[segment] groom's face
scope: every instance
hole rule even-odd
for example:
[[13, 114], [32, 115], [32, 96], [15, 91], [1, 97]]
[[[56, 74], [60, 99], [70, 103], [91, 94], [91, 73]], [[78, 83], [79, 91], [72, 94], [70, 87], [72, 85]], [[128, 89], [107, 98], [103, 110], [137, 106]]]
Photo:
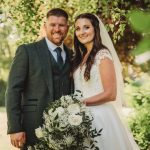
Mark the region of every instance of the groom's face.
[[47, 19], [46, 23], [45, 24], [45, 29], [47, 37], [50, 41], [59, 46], [60, 44], [61, 46], [61, 44], [67, 35], [68, 29], [68, 23], [66, 18], [62, 16], [49, 16]]

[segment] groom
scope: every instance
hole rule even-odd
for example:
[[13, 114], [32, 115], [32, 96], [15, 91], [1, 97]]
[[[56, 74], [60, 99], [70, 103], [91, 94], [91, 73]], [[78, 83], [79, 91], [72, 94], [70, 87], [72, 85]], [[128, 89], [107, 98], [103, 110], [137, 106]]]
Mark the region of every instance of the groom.
[[45, 27], [46, 37], [40, 41], [28, 44], [24, 44], [18, 47], [17, 51], [11, 66], [6, 94], [6, 105], [8, 121], [8, 135], [9, 133], [12, 145], [23, 150], [26, 150], [28, 145], [34, 145], [37, 141], [35, 134], [35, 129], [39, 127], [42, 123], [42, 118], [43, 110], [47, 107], [49, 102], [55, 100], [59, 98], [63, 95], [71, 94], [70, 60], [70, 56], [71, 52], [63, 43], [68, 31], [68, 14], [64, 10], [57, 8], [51, 10], [47, 13]]

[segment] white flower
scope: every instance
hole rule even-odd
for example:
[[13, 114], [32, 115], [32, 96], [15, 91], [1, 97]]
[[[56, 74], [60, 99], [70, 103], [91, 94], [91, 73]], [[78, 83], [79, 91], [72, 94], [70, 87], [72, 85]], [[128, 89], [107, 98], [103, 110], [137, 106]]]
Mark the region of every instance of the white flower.
[[56, 113], [57, 112], [60, 117], [65, 111], [63, 107], [59, 107], [56, 109]]
[[51, 108], [48, 112], [49, 116], [49, 117], [44, 120], [48, 120], [48, 119], [52, 121], [54, 120], [54, 119], [58, 114], [56, 110], [53, 112]]
[[50, 134], [48, 137], [49, 142], [50, 141], [52, 141], [52, 136]]
[[60, 100], [61, 100], [61, 105], [67, 107], [65, 106], [69, 106], [67, 105], [73, 102], [73, 101], [71, 96], [67, 95], [66, 96], [62, 96]]
[[89, 147], [90, 147], [91, 140], [89, 136], [88, 138], [85, 138], [83, 144], [84, 146]]
[[62, 96], [60, 99], [61, 101], [65, 99], [65, 96]]
[[76, 90], [74, 93], [75, 98], [77, 99], [81, 99], [83, 97], [83, 93], [79, 90]]
[[32, 147], [30, 146], [29, 145], [28, 150], [32, 150]]
[[82, 122], [82, 116], [73, 114], [68, 117], [68, 122], [72, 125], [77, 126], [81, 124]]
[[48, 118], [48, 115], [45, 111], [43, 114], [43, 118], [46, 119]]
[[[71, 148], [69, 147], [73, 145], [75, 150], [79, 148], [77, 147], [81, 147], [81, 149], [84, 149], [84, 144], [87, 145], [89, 144], [89, 149], [91, 145], [91, 138], [90, 134], [84, 134], [87, 133], [91, 133], [91, 129], [87, 128], [87, 126], [91, 127], [90, 126], [92, 122], [92, 116], [90, 110], [91, 109], [87, 109], [87, 106], [81, 102], [80, 102], [82, 97], [80, 95], [80, 101], [73, 95], [65, 95], [67, 96], [63, 96], [54, 103], [53, 103], [44, 111], [43, 116], [44, 121], [43, 125], [35, 130], [35, 133], [37, 137], [41, 142], [34, 145], [27, 150], [29, 150], [36, 149], [34, 150], [44, 149], [42, 150], [47, 149], [47, 146], [49, 146], [49, 149], [58, 150], [65, 148]], [[80, 137], [84, 140], [84, 143], [79, 143], [81, 144], [77, 145], [75, 139], [79, 137], [78, 136], [80, 133]], [[76, 130], [79, 132], [74, 132], [74, 129]], [[94, 144], [93, 150], [96, 146]], [[83, 139], [88, 138], [85, 140]], [[42, 143], [44, 142], [45, 144]], [[92, 145], [93, 147], [93, 142]]]
[[48, 144], [49, 148], [51, 148], [55, 150], [57, 150], [61, 148], [59, 143], [55, 140], [54, 141], [50, 135], [48, 139], [49, 140]]
[[72, 102], [72, 100], [71, 96], [67, 95], [63, 98], [65, 98], [65, 100], [70, 101], [71, 100]]
[[51, 128], [52, 124], [53, 123], [47, 122], [46, 122], [44, 126], [44, 128], [48, 130], [50, 132], [54, 131], [53, 130], [53, 128]]
[[89, 111], [88, 107], [84, 104], [83, 103], [80, 107], [80, 111], [83, 112]]
[[69, 105], [67, 109], [70, 114], [76, 114], [80, 112], [80, 108], [78, 104], [73, 104]]
[[62, 131], [62, 128], [66, 127], [68, 124], [67, 120], [66, 122], [64, 121], [60, 121], [59, 126], [61, 129]]
[[52, 115], [53, 109], [49, 109], [48, 112], [49, 115]]
[[44, 135], [41, 127], [40, 127], [36, 129], [35, 128], [35, 133], [38, 138], [40, 138], [44, 137]]
[[66, 129], [69, 123], [68, 122], [68, 114], [65, 113], [59, 117], [59, 127], [56, 128], [61, 131], [67, 130]]
[[65, 134], [64, 139], [64, 140], [69, 147], [73, 142], [75, 140], [73, 136], [70, 135], [66, 136]]

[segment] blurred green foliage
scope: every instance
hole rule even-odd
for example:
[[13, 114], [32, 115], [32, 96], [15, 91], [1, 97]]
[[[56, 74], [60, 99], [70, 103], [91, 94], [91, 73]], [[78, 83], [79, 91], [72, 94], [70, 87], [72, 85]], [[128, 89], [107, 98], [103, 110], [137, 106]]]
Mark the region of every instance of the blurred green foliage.
[[[15, 33], [17, 31], [15, 27], [10, 18], [7, 18], [6, 12], [3, 11], [4, 8], [2, 7], [0, 7], [0, 102], [0, 106], [4, 106], [4, 100], [5, 102], [4, 94], [5, 96], [6, 83], [8, 75], [8, 73], [11, 61], [12, 61], [12, 57], [14, 56], [14, 51], [16, 47], [16, 43], [17, 37]], [[0, 3], [0, 6], [1, 6], [2, 3]]]
[[125, 98], [129, 100], [130, 106], [134, 107], [135, 111], [134, 110], [134, 115], [130, 118], [129, 119], [129, 124], [135, 139], [140, 147], [141, 150], [149, 150], [150, 146], [150, 89], [150, 78], [148, 74], [143, 73], [142, 75], [141, 73], [141, 77], [134, 79], [136, 80], [126, 79], [125, 92], [126, 97]]
[[5, 94], [6, 86], [6, 82], [0, 79], [0, 106], [4, 106], [5, 104]]
[[150, 9], [150, 5], [148, 0], [141, 0], [135, 1], [125, 0], [127, 1], [121, 0], [92, 0], [70, 0], [72, 1], [66, 0], [2, 0], [1, 7], [7, 15], [7, 18], [11, 18], [17, 27], [19, 33], [20, 41], [16, 44], [27, 43], [32, 42], [37, 40], [41, 34], [43, 22], [44, 22], [46, 13], [49, 9], [58, 7], [63, 9], [67, 11], [69, 15], [70, 29], [68, 36], [66, 44], [70, 47], [72, 46], [72, 39], [70, 38], [73, 34], [73, 26], [74, 18], [79, 14], [85, 12], [89, 12], [99, 15], [102, 20], [106, 26], [115, 44], [115, 47], [118, 53], [121, 60], [122, 61], [130, 64], [134, 64], [134, 57], [130, 55], [130, 51], [135, 47], [137, 43], [140, 39], [140, 34], [133, 32], [129, 25], [128, 20], [126, 15], [135, 8], [139, 9], [148, 10]]
[[3, 4], [3, 6], [7, 12], [8, 14], [9, 12], [8, 16], [12, 18], [20, 32], [21, 42], [32, 42], [36, 40], [39, 36], [39, 32], [41, 27], [44, 22], [47, 11], [52, 8], [61, 8], [67, 11], [69, 15], [70, 29], [70, 34], [73, 33], [73, 29], [72, 27], [75, 16], [83, 12], [87, 12], [96, 13], [98, 8], [98, 0], [81, 0], [83, 1], [77, 0], [70, 0], [72, 1], [64, 0], [6, 0]]
[[135, 139], [137, 142], [141, 150], [149, 150], [150, 148], [150, 112], [149, 107], [150, 109], [150, 104], [145, 104], [142, 108], [142, 106], [138, 108], [137, 108], [135, 117], [131, 118], [129, 124]]
[[117, 0], [113, 1], [109, 0], [100, 0], [99, 3], [99, 13], [101, 14], [101, 18], [106, 22], [106, 26], [108, 30], [112, 35], [112, 37], [115, 44], [123, 35], [127, 25], [126, 15], [127, 13], [130, 9], [126, 7], [129, 7], [130, 5], [131, 4], [122, 0]]
[[141, 41], [138, 44], [134, 51], [134, 54], [137, 55], [138, 55], [145, 52], [146, 51], [150, 51], [150, 11], [146, 12], [147, 11], [138, 10], [134, 10], [132, 11], [128, 14], [129, 20], [131, 25], [135, 31], [140, 33], [143, 37]]
[[134, 8], [136, 7], [140, 7], [145, 9], [145, 10], [150, 8], [150, 6], [147, 0], [142, 0], [142, 4], [140, 0], [136, 2], [133, 2], [129, 0], [126, 1], [122, 0], [113, 0], [115, 1], [107, 0], [74, 0], [36, 0], [2, 0], [3, 2], [1, 7], [4, 8], [7, 13], [9, 18], [13, 19], [13, 20], [17, 26], [17, 27], [20, 31], [20, 35], [22, 43], [23, 42], [29, 42], [37, 40], [42, 23], [43, 24], [46, 13], [49, 9], [58, 7], [63, 9], [67, 11], [69, 15], [70, 20], [70, 33], [72, 36], [73, 30], [73, 26], [74, 18], [79, 14], [85, 12], [89, 12], [94, 13], [100, 15], [101, 18], [105, 23], [112, 36], [113, 40], [115, 43], [119, 40], [124, 36], [124, 31], [129, 29], [128, 28], [128, 21], [126, 15], [129, 12]]

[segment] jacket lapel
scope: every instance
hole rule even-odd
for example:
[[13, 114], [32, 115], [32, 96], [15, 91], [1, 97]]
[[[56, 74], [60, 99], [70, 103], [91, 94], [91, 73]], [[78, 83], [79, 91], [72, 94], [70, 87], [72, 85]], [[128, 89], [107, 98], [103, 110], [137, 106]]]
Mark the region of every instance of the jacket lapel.
[[46, 43], [45, 38], [41, 40], [37, 42], [36, 42], [35, 46], [36, 44], [37, 53], [38, 51], [40, 63], [43, 70], [43, 72], [44, 78], [48, 87], [50, 95], [50, 99], [52, 100], [54, 99], [53, 92], [53, 83], [52, 68], [51, 61], [50, 59], [48, 47]]

